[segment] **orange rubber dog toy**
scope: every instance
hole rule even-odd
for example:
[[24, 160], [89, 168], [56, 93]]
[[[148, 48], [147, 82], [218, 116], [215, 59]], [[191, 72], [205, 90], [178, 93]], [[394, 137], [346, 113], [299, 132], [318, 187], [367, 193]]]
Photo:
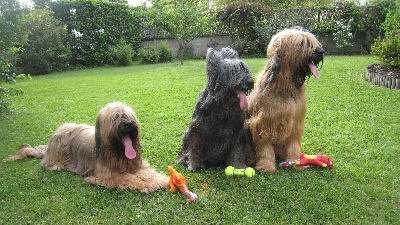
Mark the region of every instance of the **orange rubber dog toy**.
[[284, 162], [280, 164], [280, 167], [289, 167], [293, 165], [306, 166], [311, 166], [328, 167], [332, 167], [334, 166], [332, 162], [328, 156], [324, 155], [307, 155], [303, 153], [300, 154], [300, 159], [293, 161]]
[[170, 173], [170, 177], [169, 181], [170, 191], [173, 192], [175, 191], [175, 187], [179, 187], [178, 188], [181, 192], [183, 194], [187, 196], [190, 202], [194, 202], [197, 198], [197, 195], [194, 193], [189, 191], [188, 186], [187, 188], [186, 180], [182, 174], [176, 171], [174, 167], [172, 166], [168, 166], [168, 169]]

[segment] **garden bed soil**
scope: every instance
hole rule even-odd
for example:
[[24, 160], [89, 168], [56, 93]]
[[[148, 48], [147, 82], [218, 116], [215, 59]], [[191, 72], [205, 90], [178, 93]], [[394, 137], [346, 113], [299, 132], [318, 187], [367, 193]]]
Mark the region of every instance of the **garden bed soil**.
[[366, 74], [366, 79], [372, 83], [378, 86], [382, 86], [393, 89], [400, 89], [400, 71], [398, 70], [391, 69], [387, 68], [384, 68], [377, 64], [372, 64], [368, 66], [367, 65]]

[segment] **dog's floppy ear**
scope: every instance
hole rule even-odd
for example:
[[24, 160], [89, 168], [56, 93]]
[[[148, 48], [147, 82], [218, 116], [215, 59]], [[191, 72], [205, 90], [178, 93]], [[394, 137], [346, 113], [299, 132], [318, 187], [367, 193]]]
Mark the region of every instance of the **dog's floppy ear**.
[[280, 56], [277, 51], [276, 53], [275, 51], [275, 56], [273, 58], [273, 62], [272, 60], [269, 64], [268, 62], [268, 67], [266, 69], [271, 71], [271, 74], [267, 81], [267, 84], [272, 82], [276, 80], [279, 72], [281, 60]]
[[207, 51], [206, 57], [206, 61], [207, 65], [213, 64], [216, 59], [215, 55], [216, 51], [212, 48], [209, 48]]
[[212, 48], [208, 48], [206, 56], [208, 59], [210, 55], [214, 53], [215, 50]]
[[212, 76], [210, 75], [216, 74], [216, 70], [221, 59], [220, 58], [220, 54], [213, 49], [214, 48], [209, 48], [207, 51], [206, 60], [206, 64], [207, 76]]
[[212, 91], [218, 89], [217, 85], [219, 84], [218, 81], [221, 77], [220, 75], [223, 68], [224, 61], [220, 52], [216, 51], [212, 48], [207, 49], [206, 64], [207, 82], [207, 86], [210, 91]]

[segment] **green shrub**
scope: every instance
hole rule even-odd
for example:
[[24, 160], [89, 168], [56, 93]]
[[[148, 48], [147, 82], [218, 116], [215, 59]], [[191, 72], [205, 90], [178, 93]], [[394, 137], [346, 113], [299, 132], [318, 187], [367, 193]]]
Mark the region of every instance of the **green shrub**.
[[52, 72], [64, 70], [68, 68], [71, 57], [70, 50], [65, 45], [65, 40], [66, 32], [63, 25], [58, 20], [54, 19], [52, 11], [46, 10], [32, 10], [27, 16], [24, 26], [28, 34], [27, 43], [23, 45], [17, 56], [17, 62], [16, 66], [20, 69], [22, 73], [34, 75], [47, 74]]
[[126, 4], [102, 1], [84, 0], [76, 1], [63, 0], [59, 1], [53, 1], [49, 2], [49, 6], [54, 12], [54, 16], [59, 19], [64, 23], [68, 33], [68, 44], [72, 52], [75, 64], [92, 67], [110, 64], [110, 51], [113, 47], [118, 46], [121, 40], [125, 40], [128, 45], [130, 45], [135, 53], [140, 50], [141, 40], [141, 24], [142, 14], [141, 7], [132, 7]]
[[17, 78], [15, 64], [17, 58], [15, 53], [20, 50], [22, 45], [26, 42], [26, 31], [22, 26], [24, 19], [24, 9], [20, 5], [18, 1], [12, 0], [2, 0], [0, 4], [0, 114], [7, 112], [11, 103], [11, 96], [19, 95], [23, 93], [22, 89], [17, 89], [3, 86], [3, 83], [15, 83]]
[[159, 54], [156, 46], [154, 45], [150, 45], [149, 47], [145, 48], [140, 51], [139, 56], [141, 60], [140, 61], [141, 64], [155, 64], [159, 62]]
[[266, 18], [262, 20], [255, 24], [254, 29], [257, 35], [256, 44], [257, 42], [258, 48], [261, 52], [259, 52], [260, 54], [265, 55], [267, 47], [273, 35], [274, 35], [281, 30], [285, 28], [291, 27], [289, 21], [283, 21], [278, 18], [276, 14], [273, 14], [270, 18]]
[[353, 42], [354, 34], [352, 32], [350, 23], [351, 24], [352, 18], [348, 21], [344, 20], [345, 19], [341, 19], [336, 21], [335, 22], [337, 28], [336, 32], [333, 33], [333, 40], [335, 41], [337, 49], [342, 53], [346, 53], [353, 45], [354, 41]]
[[[234, 46], [241, 54], [250, 55], [265, 54], [265, 49], [271, 37], [279, 31], [285, 28], [298, 27], [302, 27], [312, 32], [318, 36], [333, 36], [337, 49], [343, 53], [347, 53], [356, 42], [362, 42], [361, 44], [368, 53], [373, 40], [382, 34], [379, 24], [383, 22], [385, 11], [392, 5], [394, 0], [381, 0], [367, 6], [359, 6], [351, 1], [341, 1], [335, 2], [331, 7], [317, 8], [313, 7], [297, 8], [288, 8], [289, 4], [282, 8], [269, 8], [262, 4], [242, 2], [229, 3], [211, 10], [211, 13], [215, 14], [218, 24], [218, 30], [231, 35], [234, 40]], [[362, 40], [356, 39], [363, 36]]]
[[112, 63], [113, 65], [122, 66], [128, 66], [132, 64], [132, 54], [133, 50], [131, 46], [126, 43], [126, 41], [122, 40], [119, 44], [118, 46], [111, 48], [112, 56]]
[[392, 10], [387, 13], [386, 19], [382, 26], [385, 32], [385, 38], [378, 38], [375, 43], [372, 47], [372, 53], [377, 56], [383, 65], [387, 67], [391, 67], [395, 68], [400, 69], [400, 25], [398, 22], [400, 19], [400, 10]]
[[210, 12], [213, 16], [214, 14], [218, 24], [218, 28], [221, 32], [230, 34], [235, 42], [233, 47], [241, 54], [251, 55], [260, 53], [259, 45], [258, 47], [256, 44], [259, 37], [257, 32], [254, 28], [256, 24], [266, 18], [270, 17], [271, 10], [263, 4], [259, 3], [236, 2], [234, 3], [230, 3], [214, 9]]
[[326, 8], [320, 8], [317, 19], [312, 22], [309, 29], [318, 36], [333, 36], [333, 39], [338, 50], [342, 53], [346, 53], [356, 42], [360, 42], [366, 52], [370, 52], [371, 46], [376, 38], [380, 37], [383, 33], [380, 25], [384, 22], [387, 11], [393, 8], [396, 0], [376, 0], [369, 2], [370, 4], [366, 6], [358, 6], [355, 2], [349, 1], [338, 1], [333, 4], [332, 7]]
[[400, 69], [400, 36], [394, 36], [389, 38], [383, 39], [378, 39], [376, 43], [372, 46], [372, 53], [377, 56], [383, 65], [387, 67], [391, 67], [395, 68]]
[[162, 42], [160, 43], [159, 52], [159, 62], [168, 62], [172, 61], [173, 57], [172, 56], [172, 51], [168, 46], [167, 42]]
[[143, 64], [154, 64], [159, 63], [168, 62], [172, 61], [173, 57], [172, 55], [172, 51], [168, 46], [167, 42], [161, 42], [159, 46], [151, 45], [143, 49], [139, 52], [140, 63]]
[[[23, 90], [21, 89], [9, 88], [2, 87], [0, 86], [0, 114], [8, 112], [10, 103], [10, 97], [13, 96], [17, 96], [23, 94]], [[19, 78], [30, 78], [30, 76], [25, 74], [17, 75], [10, 70], [11, 66], [12, 65], [3, 61], [0, 61], [0, 84], [5, 83], [15, 83], [18, 77]]]

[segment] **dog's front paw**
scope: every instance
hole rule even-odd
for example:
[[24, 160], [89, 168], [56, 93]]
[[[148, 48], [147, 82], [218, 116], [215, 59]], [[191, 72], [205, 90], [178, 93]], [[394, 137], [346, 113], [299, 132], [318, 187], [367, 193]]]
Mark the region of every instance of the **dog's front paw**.
[[94, 176], [89, 176], [91, 177], [86, 177], [84, 180], [89, 183], [94, 184], [98, 184], [97, 178]]
[[294, 164], [295, 165], [292, 165], [293, 168], [297, 170], [303, 170], [309, 167], [310, 166], [306, 166]]
[[255, 168], [257, 170], [261, 170], [269, 172], [275, 172], [276, 170], [276, 166], [274, 165], [264, 164], [260, 164], [258, 162]]
[[177, 161], [177, 163], [185, 165], [188, 165], [188, 159], [187, 155], [183, 155], [179, 156], [179, 157]]
[[193, 172], [197, 172], [202, 170], [206, 168], [205, 167], [204, 165], [196, 164], [188, 163], [188, 170], [192, 171]]

